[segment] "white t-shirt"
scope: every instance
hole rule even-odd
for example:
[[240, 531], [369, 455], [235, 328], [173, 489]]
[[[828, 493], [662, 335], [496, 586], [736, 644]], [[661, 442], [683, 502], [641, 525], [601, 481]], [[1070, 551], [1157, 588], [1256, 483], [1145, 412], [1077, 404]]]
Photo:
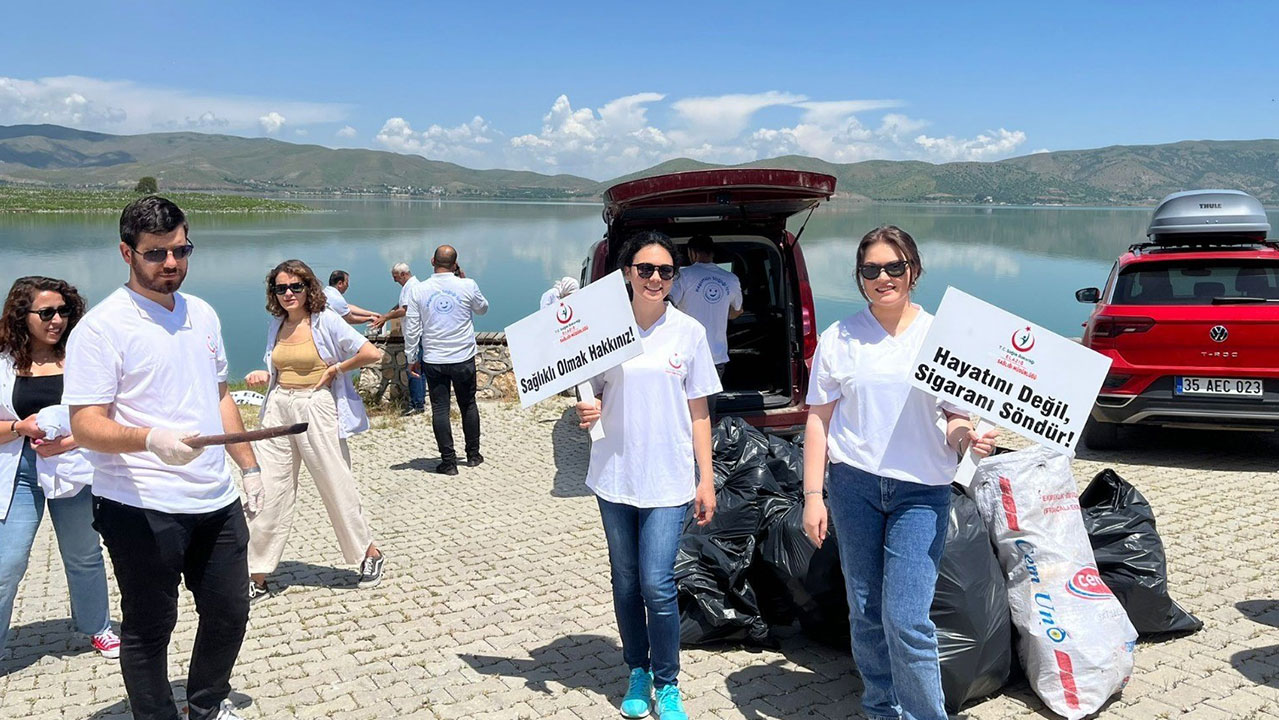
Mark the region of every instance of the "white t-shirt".
[[[197, 431], [204, 435], [224, 433], [220, 410], [218, 384], [226, 381], [228, 369], [219, 320], [212, 307], [197, 297], [176, 292], [172, 311], [126, 288], [119, 288], [87, 313], [70, 335], [67, 347], [63, 402], [69, 406], [107, 405], [109, 418], [126, 427], [157, 427]], [[127, 505], [170, 513], [202, 513], [222, 509], [239, 498], [221, 446], [211, 446], [188, 465], [168, 466], [150, 452], [114, 454], [92, 453], [94, 494]]]
[[345, 318], [350, 313], [350, 309], [341, 292], [335, 286], [329, 285], [324, 287], [323, 291], [327, 300], [327, 307], [335, 312], [341, 317]]
[[699, 321], [706, 329], [712, 355], [716, 364], [726, 363], [729, 359], [726, 332], [729, 310], [741, 310], [743, 301], [739, 277], [731, 272], [711, 263], [697, 263], [681, 269], [672, 287], [669, 297], [679, 309]]
[[828, 431], [828, 456], [831, 462], [843, 463], [880, 476], [928, 485], [945, 485], [951, 482], [957, 466], [956, 453], [946, 444], [944, 408], [954, 413], [961, 410], [908, 384], [912, 362], [934, 318], [922, 309], [902, 334], [890, 337], [868, 308], [834, 324], [821, 334], [813, 361], [807, 403], [820, 406], [837, 400]]
[[415, 276], [411, 276], [402, 287], [398, 303], [399, 307], [407, 307], [413, 290], [420, 282]]
[[702, 326], [695, 320], [671, 306], [648, 330], [639, 332], [644, 353], [591, 379], [596, 393], [602, 395], [601, 421], [606, 437], [592, 444], [586, 486], [606, 501], [647, 508], [678, 506], [693, 500], [695, 488], [692, 422], [688, 401], [722, 391]]
[[463, 362], [472, 358], [478, 353], [472, 316], [488, 312], [488, 302], [473, 279], [458, 277], [450, 272], [438, 273], [419, 283], [409, 298], [406, 317], [406, 353], [410, 363], [418, 361], [418, 346], [425, 345], [425, 363], [444, 364]]

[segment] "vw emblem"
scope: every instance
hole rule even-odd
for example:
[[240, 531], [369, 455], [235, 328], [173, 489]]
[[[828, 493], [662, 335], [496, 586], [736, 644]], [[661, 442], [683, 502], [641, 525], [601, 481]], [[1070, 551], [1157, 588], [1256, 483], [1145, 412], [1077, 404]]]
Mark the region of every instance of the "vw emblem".
[[1209, 330], [1209, 337], [1215, 342], [1220, 343], [1226, 341], [1228, 337], [1228, 331], [1226, 327], [1222, 325], [1216, 325]]

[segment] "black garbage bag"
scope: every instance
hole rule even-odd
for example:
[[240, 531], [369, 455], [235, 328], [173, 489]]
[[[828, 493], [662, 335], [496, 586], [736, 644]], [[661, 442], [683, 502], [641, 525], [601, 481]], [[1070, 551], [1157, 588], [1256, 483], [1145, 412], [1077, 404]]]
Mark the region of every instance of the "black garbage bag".
[[1140, 636], [1192, 633], [1202, 629], [1203, 623], [1172, 600], [1168, 592], [1165, 549], [1157, 532], [1153, 509], [1138, 490], [1108, 467], [1096, 475], [1080, 497], [1081, 510], [1101, 578], [1121, 603]]
[[1013, 660], [1012, 628], [1004, 576], [975, 503], [955, 486], [952, 491], [946, 544], [941, 563], [930, 616], [936, 626], [942, 683], [947, 711], [954, 713], [969, 701], [995, 693], [1005, 685], [1009, 677]]
[[760, 488], [767, 484], [775, 485], [765, 464], [767, 444], [760, 432], [737, 419], [726, 417], [717, 424], [713, 433], [717, 506], [713, 520], [706, 526], [698, 526], [690, 513], [674, 563], [681, 622], [681, 643], [688, 646], [722, 642], [768, 643], [768, 627], [762, 617], [757, 598], [748, 578], [761, 520]]
[[764, 618], [770, 625], [790, 625], [796, 620], [807, 595], [804, 585], [808, 572], [809, 561], [816, 549], [803, 532], [802, 445], [774, 436], [768, 436], [768, 467], [773, 480], [760, 488], [762, 515], [755, 560], [751, 566], [750, 579], [756, 591]]
[[[799, 619], [803, 632], [810, 638], [834, 647], [850, 650], [849, 609], [845, 584], [840, 562], [836, 532], [833, 523], [829, 523], [827, 536], [820, 547], [813, 552], [809, 559], [807, 572], [802, 581], [801, 588], [796, 592], [795, 601], [799, 608]], [[802, 535], [802, 522], [799, 530]]]

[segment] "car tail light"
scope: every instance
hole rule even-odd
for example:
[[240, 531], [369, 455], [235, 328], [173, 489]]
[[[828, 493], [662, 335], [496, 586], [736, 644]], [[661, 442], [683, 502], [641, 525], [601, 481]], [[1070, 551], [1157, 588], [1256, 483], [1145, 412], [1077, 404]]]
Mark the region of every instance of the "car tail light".
[[1126, 334], [1148, 332], [1155, 324], [1154, 318], [1145, 317], [1100, 317], [1094, 322], [1091, 335], [1096, 338], [1111, 338]]
[[1125, 374], [1109, 373], [1106, 377], [1102, 385], [1102, 390], [1115, 390], [1125, 385], [1134, 376]]
[[801, 282], [799, 288], [800, 292], [802, 341], [803, 357], [807, 360], [815, 354], [818, 338], [816, 323], [814, 301], [811, 287], [808, 282]]

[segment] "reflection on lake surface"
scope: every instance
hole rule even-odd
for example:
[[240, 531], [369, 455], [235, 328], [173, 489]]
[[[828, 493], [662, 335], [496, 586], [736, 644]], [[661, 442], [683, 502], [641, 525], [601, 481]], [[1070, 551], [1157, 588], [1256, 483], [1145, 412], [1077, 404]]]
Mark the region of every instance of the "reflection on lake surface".
[[[385, 311], [395, 303], [399, 291], [388, 271], [394, 262], [406, 261], [420, 278], [430, 274], [429, 259], [436, 245], [451, 244], [459, 250], [459, 262], [490, 300], [490, 312], [476, 321], [479, 331], [497, 330], [535, 310], [541, 293], [562, 275], [578, 276], [588, 247], [601, 237], [604, 228], [599, 205], [358, 200], [307, 203], [330, 212], [302, 215], [242, 216], [193, 215], [191, 237], [197, 248], [183, 289], [207, 299], [220, 313], [234, 377], [260, 365], [265, 337], [264, 274], [279, 261], [295, 257], [306, 261], [323, 281], [332, 269], [345, 269], [353, 275], [348, 300], [372, 310]], [[1142, 240], [1150, 209], [1026, 208], [830, 203], [817, 208], [801, 238], [822, 327], [865, 306], [851, 278], [856, 243], [865, 232], [881, 224], [898, 224], [918, 240], [925, 269], [916, 297], [931, 312], [950, 284], [1067, 336], [1076, 336], [1089, 308], [1073, 301], [1076, 288], [1102, 284], [1115, 258], [1130, 244]], [[117, 250], [117, 217], [106, 215], [0, 216], [0, 250], [6, 259], [5, 288], [19, 275], [44, 274], [66, 278], [95, 304], [128, 277]], [[796, 231], [803, 216], [791, 221]]]

